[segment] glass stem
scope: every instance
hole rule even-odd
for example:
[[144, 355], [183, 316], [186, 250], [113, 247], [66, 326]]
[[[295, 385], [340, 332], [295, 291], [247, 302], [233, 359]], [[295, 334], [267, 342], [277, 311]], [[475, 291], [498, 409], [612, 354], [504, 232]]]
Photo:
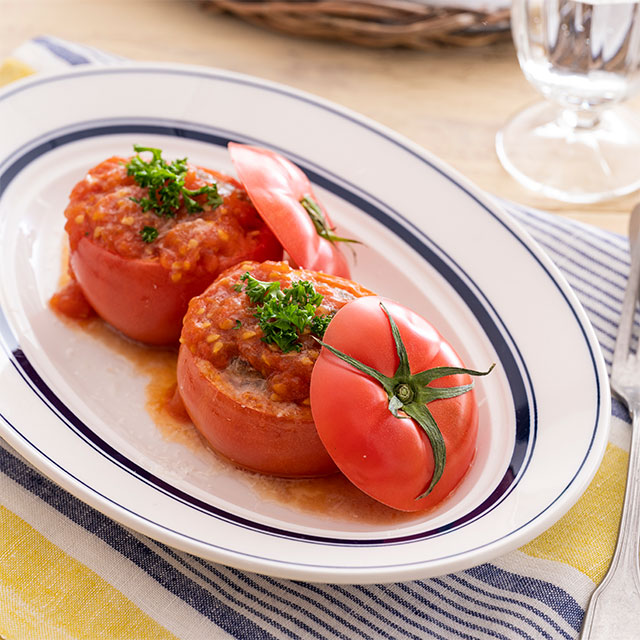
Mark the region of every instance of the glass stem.
[[588, 130], [593, 129], [599, 125], [600, 121], [600, 113], [592, 109], [566, 108], [561, 111], [559, 118], [559, 123], [563, 126], [574, 130], [577, 129]]

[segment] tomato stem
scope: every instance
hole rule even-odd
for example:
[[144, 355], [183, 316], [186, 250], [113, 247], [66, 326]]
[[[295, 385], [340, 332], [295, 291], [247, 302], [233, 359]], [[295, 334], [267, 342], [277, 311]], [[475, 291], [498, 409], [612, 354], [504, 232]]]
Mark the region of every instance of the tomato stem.
[[441, 432], [435, 419], [426, 405], [434, 400], [456, 397], [473, 389], [473, 383], [451, 387], [429, 387], [429, 383], [437, 379], [451, 375], [464, 374], [475, 376], [484, 376], [490, 373], [496, 364], [493, 364], [484, 372], [459, 367], [437, 367], [414, 374], [411, 373], [408, 355], [397, 325], [395, 321], [383, 303], [379, 304], [388, 319], [400, 364], [391, 378], [324, 342], [317, 340], [334, 355], [377, 381], [386, 390], [389, 400], [388, 410], [396, 417], [401, 417], [397, 411], [401, 410], [421, 426], [430, 442], [433, 451], [434, 469], [431, 480], [425, 491], [415, 498], [417, 500], [427, 496], [433, 489], [442, 476], [446, 462], [446, 446]]
[[307, 195], [300, 200], [300, 203], [308, 214], [314, 225], [316, 231], [318, 235], [332, 243], [338, 242], [355, 243], [360, 244], [360, 241], [339, 236], [335, 234], [333, 228], [329, 227], [326, 219], [320, 207], [311, 196]]
[[409, 385], [405, 383], [402, 383], [396, 387], [395, 392], [395, 396], [404, 404], [411, 402], [415, 398], [415, 393]]

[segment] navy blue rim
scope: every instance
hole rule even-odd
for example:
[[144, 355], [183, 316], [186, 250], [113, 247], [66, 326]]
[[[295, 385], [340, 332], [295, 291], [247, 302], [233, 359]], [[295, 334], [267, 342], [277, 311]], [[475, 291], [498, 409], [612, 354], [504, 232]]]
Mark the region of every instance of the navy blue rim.
[[[533, 449], [537, 427], [535, 398], [526, 366], [522, 365], [524, 378], [518, 365], [519, 353], [509, 347], [508, 332], [503, 325], [501, 330], [491, 316], [497, 315], [488, 301], [473, 293], [473, 282], [465, 273], [464, 280], [457, 274], [463, 272], [451, 259], [437, 251], [426, 235], [395, 212], [390, 216], [372, 201], [357, 194], [357, 188], [341, 186], [336, 178], [317, 172], [300, 162], [313, 181], [351, 203], [389, 228], [434, 266], [441, 274], [449, 279], [455, 289], [467, 303], [496, 349], [510, 382], [516, 419], [516, 441], [509, 469], [492, 495], [474, 511], [446, 526], [413, 535], [383, 540], [345, 540], [300, 534], [258, 524], [228, 513], [188, 495], [140, 468], [95, 435], [87, 425], [83, 424], [46, 385], [26, 357], [0, 309], [0, 332], [9, 347], [8, 357], [21, 376], [65, 424], [96, 450], [145, 483], [183, 502], [217, 517], [264, 533], [311, 542], [352, 545], [384, 545], [426, 539], [465, 525], [492, 509], [511, 492], [525, 469]], [[224, 135], [185, 127], [153, 124], [117, 124], [85, 127], [50, 138], [36, 145], [27, 145], [13, 154], [14, 161], [0, 175], [0, 195], [19, 171], [41, 154], [78, 139], [118, 133], [155, 133], [199, 140], [218, 145], [225, 145], [230, 140], [260, 144], [260, 141], [248, 140], [240, 135]], [[489, 214], [500, 221], [537, 260], [560, 291], [574, 314], [588, 345], [594, 368], [595, 378], [599, 380], [598, 369], [585, 330], [561, 287], [525, 242], [518, 237], [509, 226], [462, 185], [401, 142], [358, 120], [327, 105], [319, 105], [310, 98], [291, 94], [282, 87], [266, 87], [242, 77], [230, 78], [223, 76], [222, 80], [258, 86], [262, 90], [276, 91], [336, 113], [401, 147], [460, 188]], [[585, 460], [593, 446], [598, 418]], [[16, 92], [17, 88], [0, 96], [1, 101]], [[598, 384], [597, 389], [598, 417], [601, 401]], [[93, 74], [109, 72], [105, 70], [92, 70]], [[527, 388], [531, 397], [531, 407], [527, 400]], [[211, 74], [192, 72], [210, 78]], [[16, 426], [9, 425], [23, 438]], [[144, 70], [164, 73], [168, 70]], [[32, 84], [39, 84], [48, 80], [42, 79]], [[81, 482], [66, 470], [62, 471]], [[572, 480], [560, 495], [572, 484]], [[181, 74], [189, 72], [174, 71]]]

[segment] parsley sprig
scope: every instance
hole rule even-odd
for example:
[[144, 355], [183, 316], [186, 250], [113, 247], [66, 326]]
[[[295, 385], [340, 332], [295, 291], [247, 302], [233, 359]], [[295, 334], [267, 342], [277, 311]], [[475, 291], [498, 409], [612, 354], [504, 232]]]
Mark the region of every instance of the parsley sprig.
[[[130, 198], [135, 202], [139, 204], [145, 212], [150, 210], [158, 216], [174, 217], [183, 202], [188, 213], [195, 213], [203, 211], [203, 207], [194, 197], [205, 193], [207, 197], [207, 204], [213, 208], [219, 206], [223, 201], [217, 190], [216, 184], [209, 184], [197, 189], [189, 189], [184, 186], [186, 174], [188, 170], [186, 158], [178, 159], [169, 164], [162, 158], [162, 150], [156, 148], [134, 145], [134, 150], [137, 155], [133, 156], [126, 166], [128, 175], [133, 177], [137, 184], [148, 190], [147, 196], [139, 198]], [[146, 161], [138, 154], [149, 151], [152, 155], [151, 160]]]
[[312, 283], [305, 281], [294, 281], [290, 288], [281, 289], [280, 283], [276, 281], [260, 281], [247, 272], [241, 278], [241, 282], [235, 286], [236, 292], [244, 290], [250, 301], [257, 306], [254, 314], [264, 335], [262, 341], [275, 344], [285, 353], [294, 350], [301, 351], [300, 336], [307, 331], [322, 339], [334, 313], [317, 315], [317, 310], [324, 297], [315, 291]]
[[154, 242], [157, 238], [159, 233], [157, 228], [150, 226], [144, 226], [142, 230], [139, 232], [142, 239], [145, 243], [149, 243]]

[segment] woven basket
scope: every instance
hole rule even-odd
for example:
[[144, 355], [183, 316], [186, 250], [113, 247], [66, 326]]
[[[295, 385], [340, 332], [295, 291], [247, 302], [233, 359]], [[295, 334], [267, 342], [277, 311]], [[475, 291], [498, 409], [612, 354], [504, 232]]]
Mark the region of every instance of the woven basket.
[[263, 1], [243, 0], [204, 0], [203, 4], [213, 10], [230, 13], [254, 24], [299, 36], [338, 40], [375, 48], [404, 47], [419, 49], [430, 49], [443, 45], [470, 46], [483, 46], [508, 37], [509, 10], [505, 9], [492, 13], [430, 6], [409, 0], [268, 0]]

